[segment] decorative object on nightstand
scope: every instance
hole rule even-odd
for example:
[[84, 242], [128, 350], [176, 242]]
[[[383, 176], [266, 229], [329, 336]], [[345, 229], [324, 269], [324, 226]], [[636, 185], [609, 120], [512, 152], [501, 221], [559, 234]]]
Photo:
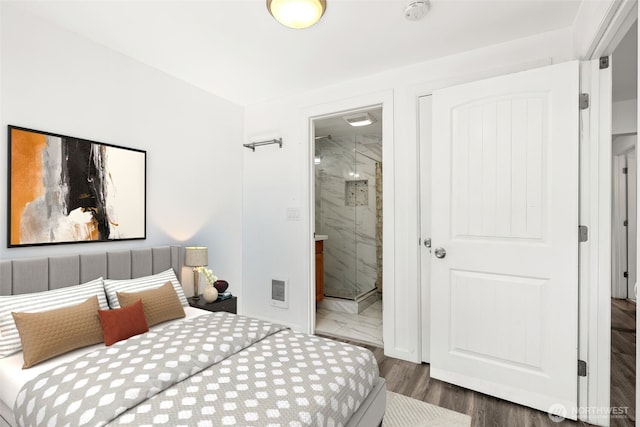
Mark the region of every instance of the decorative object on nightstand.
[[223, 292], [218, 294], [218, 298], [217, 301], [221, 301], [232, 298], [234, 296], [230, 293], [232, 292]]
[[194, 294], [193, 299], [198, 301], [199, 297], [198, 283], [199, 279], [200, 269], [204, 266], [208, 265], [208, 251], [207, 247], [195, 246], [185, 248], [186, 252], [185, 257], [185, 265], [188, 266], [193, 267], [194, 277]]
[[203, 274], [207, 280], [207, 284], [203, 291], [203, 298], [209, 303], [215, 301], [218, 297], [218, 290], [212, 285], [219, 279], [213, 273], [211, 269], [204, 267], [197, 267], [198, 272]]
[[216, 288], [210, 283], [209, 282], [203, 291], [203, 296], [204, 300], [208, 303], [214, 302], [218, 297], [218, 292]]
[[214, 286], [217, 290], [219, 294], [221, 294], [225, 292], [228, 289], [229, 285], [227, 281], [223, 280], [217, 280], [214, 282]]

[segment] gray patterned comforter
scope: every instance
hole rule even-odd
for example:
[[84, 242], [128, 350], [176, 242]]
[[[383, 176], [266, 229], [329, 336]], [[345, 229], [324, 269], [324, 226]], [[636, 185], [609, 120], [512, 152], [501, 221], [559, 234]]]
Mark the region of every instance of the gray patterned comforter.
[[270, 323], [225, 313], [211, 313], [161, 328], [89, 354], [44, 374], [27, 383], [19, 394], [14, 407], [17, 422], [22, 426], [136, 425], [203, 426], [268, 426], [343, 425], [359, 407], [371, 390], [379, 373], [374, 355], [365, 349], [292, 331]]

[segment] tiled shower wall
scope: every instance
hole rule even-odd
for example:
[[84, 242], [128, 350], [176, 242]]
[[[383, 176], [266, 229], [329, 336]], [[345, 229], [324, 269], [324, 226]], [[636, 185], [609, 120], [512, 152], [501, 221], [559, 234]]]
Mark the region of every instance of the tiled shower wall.
[[321, 163], [315, 166], [316, 184], [316, 234], [324, 234], [329, 236], [324, 245], [325, 295], [352, 299], [375, 288], [378, 275], [376, 232], [376, 161], [354, 152], [354, 148], [376, 159], [381, 159], [381, 143], [379, 137], [373, 140], [358, 136], [358, 144], [354, 138], [338, 137], [316, 141], [315, 155], [321, 159]]

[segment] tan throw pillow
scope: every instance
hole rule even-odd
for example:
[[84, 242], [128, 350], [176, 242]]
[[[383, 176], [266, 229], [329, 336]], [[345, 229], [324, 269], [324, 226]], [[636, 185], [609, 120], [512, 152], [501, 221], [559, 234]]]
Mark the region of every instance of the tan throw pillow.
[[25, 312], [29, 313], [49, 311], [55, 309], [80, 304], [92, 296], [97, 296], [102, 309], [109, 309], [105, 292], [102, 277], [83, 284], [52, 290], [25, 294], [0, 296], [0, 359], [22, 350], [19, 333], [12, 316], [11, 312]]
[[97, 296], [93, 296], [82, 303], [75, 305], [43, 312], [31, 313], [11, 312], [19, 333], [23, 351], [23, 369], [31, 367], [39, 363], [70, 351], [76, 349], [99, 343], [103, 341], [102, 327], [97, 312], [100, 307]]
[[143, 308], [148, 326], [150, 326], [173, 319], [185, 317], [185, 312], [176, 292], [171, 282], [167, 282], [162, 286], [158, 288], [132, 293], [118, 292], [116, 293], [120, 306], [125, 307], [134, 303], [138, 300], [142, 301]]
[[120, 308], [116, 293], [123, 292], [133, 293], [151, 289], [155, 289], [163, 285], [167, 282], [171, 282], [184, 308], [189, 306], [181, 284], [179, 282], [173, 269], [169, 268], [163, 272], [147, 276], [140, 277], [132, 279], [119, 280], [109, 279], [104, 279], [104, 290], [107, 296], [110, 308]]

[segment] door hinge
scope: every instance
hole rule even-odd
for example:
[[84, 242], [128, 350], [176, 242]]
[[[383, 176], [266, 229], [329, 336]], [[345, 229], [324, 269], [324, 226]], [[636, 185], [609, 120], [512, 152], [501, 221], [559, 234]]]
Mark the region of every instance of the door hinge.
[[628, 278], [628, 272], [624, 271], [626, 272], [623, 272], [623, 276], [624, 278]]
[[625, 219], [623, 223], [623, 226], [628, 226], [628, 220]]
[[588, 240], [588, 227], [583, 225], [580, 225], [579, 228], [579, 242], [587, 242]]
[[624, 174], [628, 174], [628, 169], [627, 167], [623, 167], [622, 169], [622, 173]]
[[589, 108], [589, 94], [587, 93], [581, 93], [579, 96], [579, 108], [580, 110], [584, 110]]
[[604, 56], [599, 58], [599, 69], [607, 69], [609, 66], [609, 58], [608, 56]]
[[578, 360], [578, 376], [582, 377], [586, 377], [587, 375], [587, 365], [586, 361], [580, 360]]

